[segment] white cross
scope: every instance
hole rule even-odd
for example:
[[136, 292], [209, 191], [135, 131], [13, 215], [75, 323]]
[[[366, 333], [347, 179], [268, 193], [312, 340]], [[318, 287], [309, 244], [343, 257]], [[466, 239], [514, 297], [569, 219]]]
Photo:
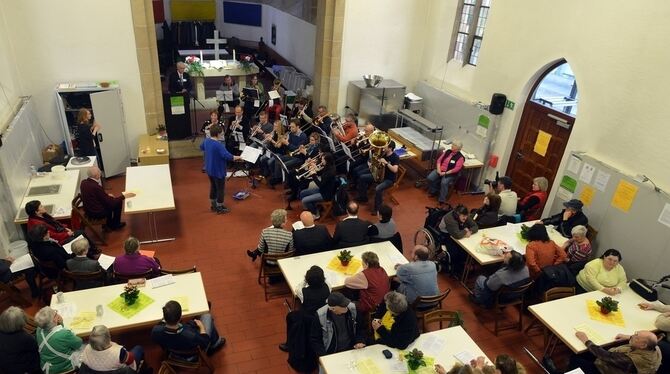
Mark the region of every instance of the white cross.
[[214, 60], [219, 60], [220, 58], [220, 51], [219, 44], [222, 44], [227, 43], [227, 39], [223, 38], [219, 38], [219, 34], [218, 30], [215, 29], [213, 32], [213, 38], [210, 39], [206, 39], [206, 43], [209, 44], [214, 44]]

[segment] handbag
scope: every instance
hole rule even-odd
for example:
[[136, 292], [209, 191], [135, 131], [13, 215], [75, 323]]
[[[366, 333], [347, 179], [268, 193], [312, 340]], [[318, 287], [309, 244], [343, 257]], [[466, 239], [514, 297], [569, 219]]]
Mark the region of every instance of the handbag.
[[629, 283], [630, 288], [637, 294], [646, 300], [650, 302], [656, 301], [658, 297], [657, 296], [657, 291], [654, 289], [655, 285], [649, 284], [649, 282], [643, 279], [634, 279]]

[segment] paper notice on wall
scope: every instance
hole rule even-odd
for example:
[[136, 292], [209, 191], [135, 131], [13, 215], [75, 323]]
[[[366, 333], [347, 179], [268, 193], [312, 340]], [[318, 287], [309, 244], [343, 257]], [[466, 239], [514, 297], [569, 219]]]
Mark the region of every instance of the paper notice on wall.
[[476, 130], [476, 134], [484, 138], [486, 138], [488, 134], [488, 132], [490, 121], [489, 117], [485, 115], [480, 115], [478, 120], [478, 124]]
[[564, 175], [559, 186], [567, 190], [571, 193], [574, 193], [576, 189], [577, 183], [577, 181], [573, 178], [569, 176], [565, 175]]
[[619, 209], [624, 212], [628, 212], [629, 211], [638, 190], [637, 186], [622, 179], [619, 183], [612, 199], [611, 205]]
[[666, 203], [658, 219], [658, 222], [669, 227], [670, 227], [670, 203]]
[[595, 171], [595, 167], [593, 165], [586, 163], [584, 163], [579, 179], [585, 183], [590, 184], [593, 177]]
[[593, 184], [595, 188], [602, 192], [604, 192], [609, 180], [611, 175], [605, 171], [599, 170], [596, 174], [596, 176]]
[[173, 115], [177, 115], [184, 114], [185, 112], [184, 101], [184, 97], [182, 96], [173, 96], [171, 97], [170, 98], [171, 110], [171, 114]]
[[580, 196], [580, 200], [585, 204], [583, 205], [589, 206], [591, 205], [595, 192], [594, 188], [588, 185], [586, 185], [581, 192]]
[[560, 199], [566, 201], [572, 199], [573, 193], [572, 193], [564, 188], [560, 187], [558, 191], [556, 196]]
[[580, 165], [581, 167], [582, 162], [579, 158], [573, 155], [570, 158], [567, 169], [575, 175], [579, 173]]
[[538, 154], [544, 157], [546, 154], [552, 136], [548, 133], [541, 130], [539, 130], [533, 151]]

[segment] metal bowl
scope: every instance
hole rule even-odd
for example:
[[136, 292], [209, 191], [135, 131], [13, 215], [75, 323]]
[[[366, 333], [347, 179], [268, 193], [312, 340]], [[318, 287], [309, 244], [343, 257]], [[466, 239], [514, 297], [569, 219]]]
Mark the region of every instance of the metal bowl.
[[365, 75], [364, 74], [363, 79], [365, 82], [367, 87], [375, 87], [379, 85], [382, 81], [383, 77], [379, 75]]

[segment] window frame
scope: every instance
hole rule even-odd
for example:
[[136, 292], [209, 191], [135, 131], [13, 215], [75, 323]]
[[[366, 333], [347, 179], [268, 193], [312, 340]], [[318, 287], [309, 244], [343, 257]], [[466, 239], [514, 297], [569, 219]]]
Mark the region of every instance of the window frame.
[[[488, 6], [482, 6], [483, 0], [475, 0], [473, 12], [470, 24], [469, 23], [463, 53], [463, 60], [459, 61], [456, 57], [456, 46], [458, 42], [458, 36], [465, 33], [460, 32], [460, 27], [463, 16], [463, 10], [465, 6], [472, 6], [472, 4], [465, 4], [465, 0], [460, 0], [457, 9], [452, 32], [452, 36], [448, 54], [448, 61], [455, 60], [461, 63], [461, 66], [469, 65], [476, 66], [476, 64], [471, 64], [471, 58], [475, 39], [480, 40], [480, 52], [484, 33], [490, 17], [492, 0]], [[485, 27], [481, 37], [476, 35], [477, 26], [479, 22], [480, 14], [482, 8], [488, 8], [487, 21]]]

